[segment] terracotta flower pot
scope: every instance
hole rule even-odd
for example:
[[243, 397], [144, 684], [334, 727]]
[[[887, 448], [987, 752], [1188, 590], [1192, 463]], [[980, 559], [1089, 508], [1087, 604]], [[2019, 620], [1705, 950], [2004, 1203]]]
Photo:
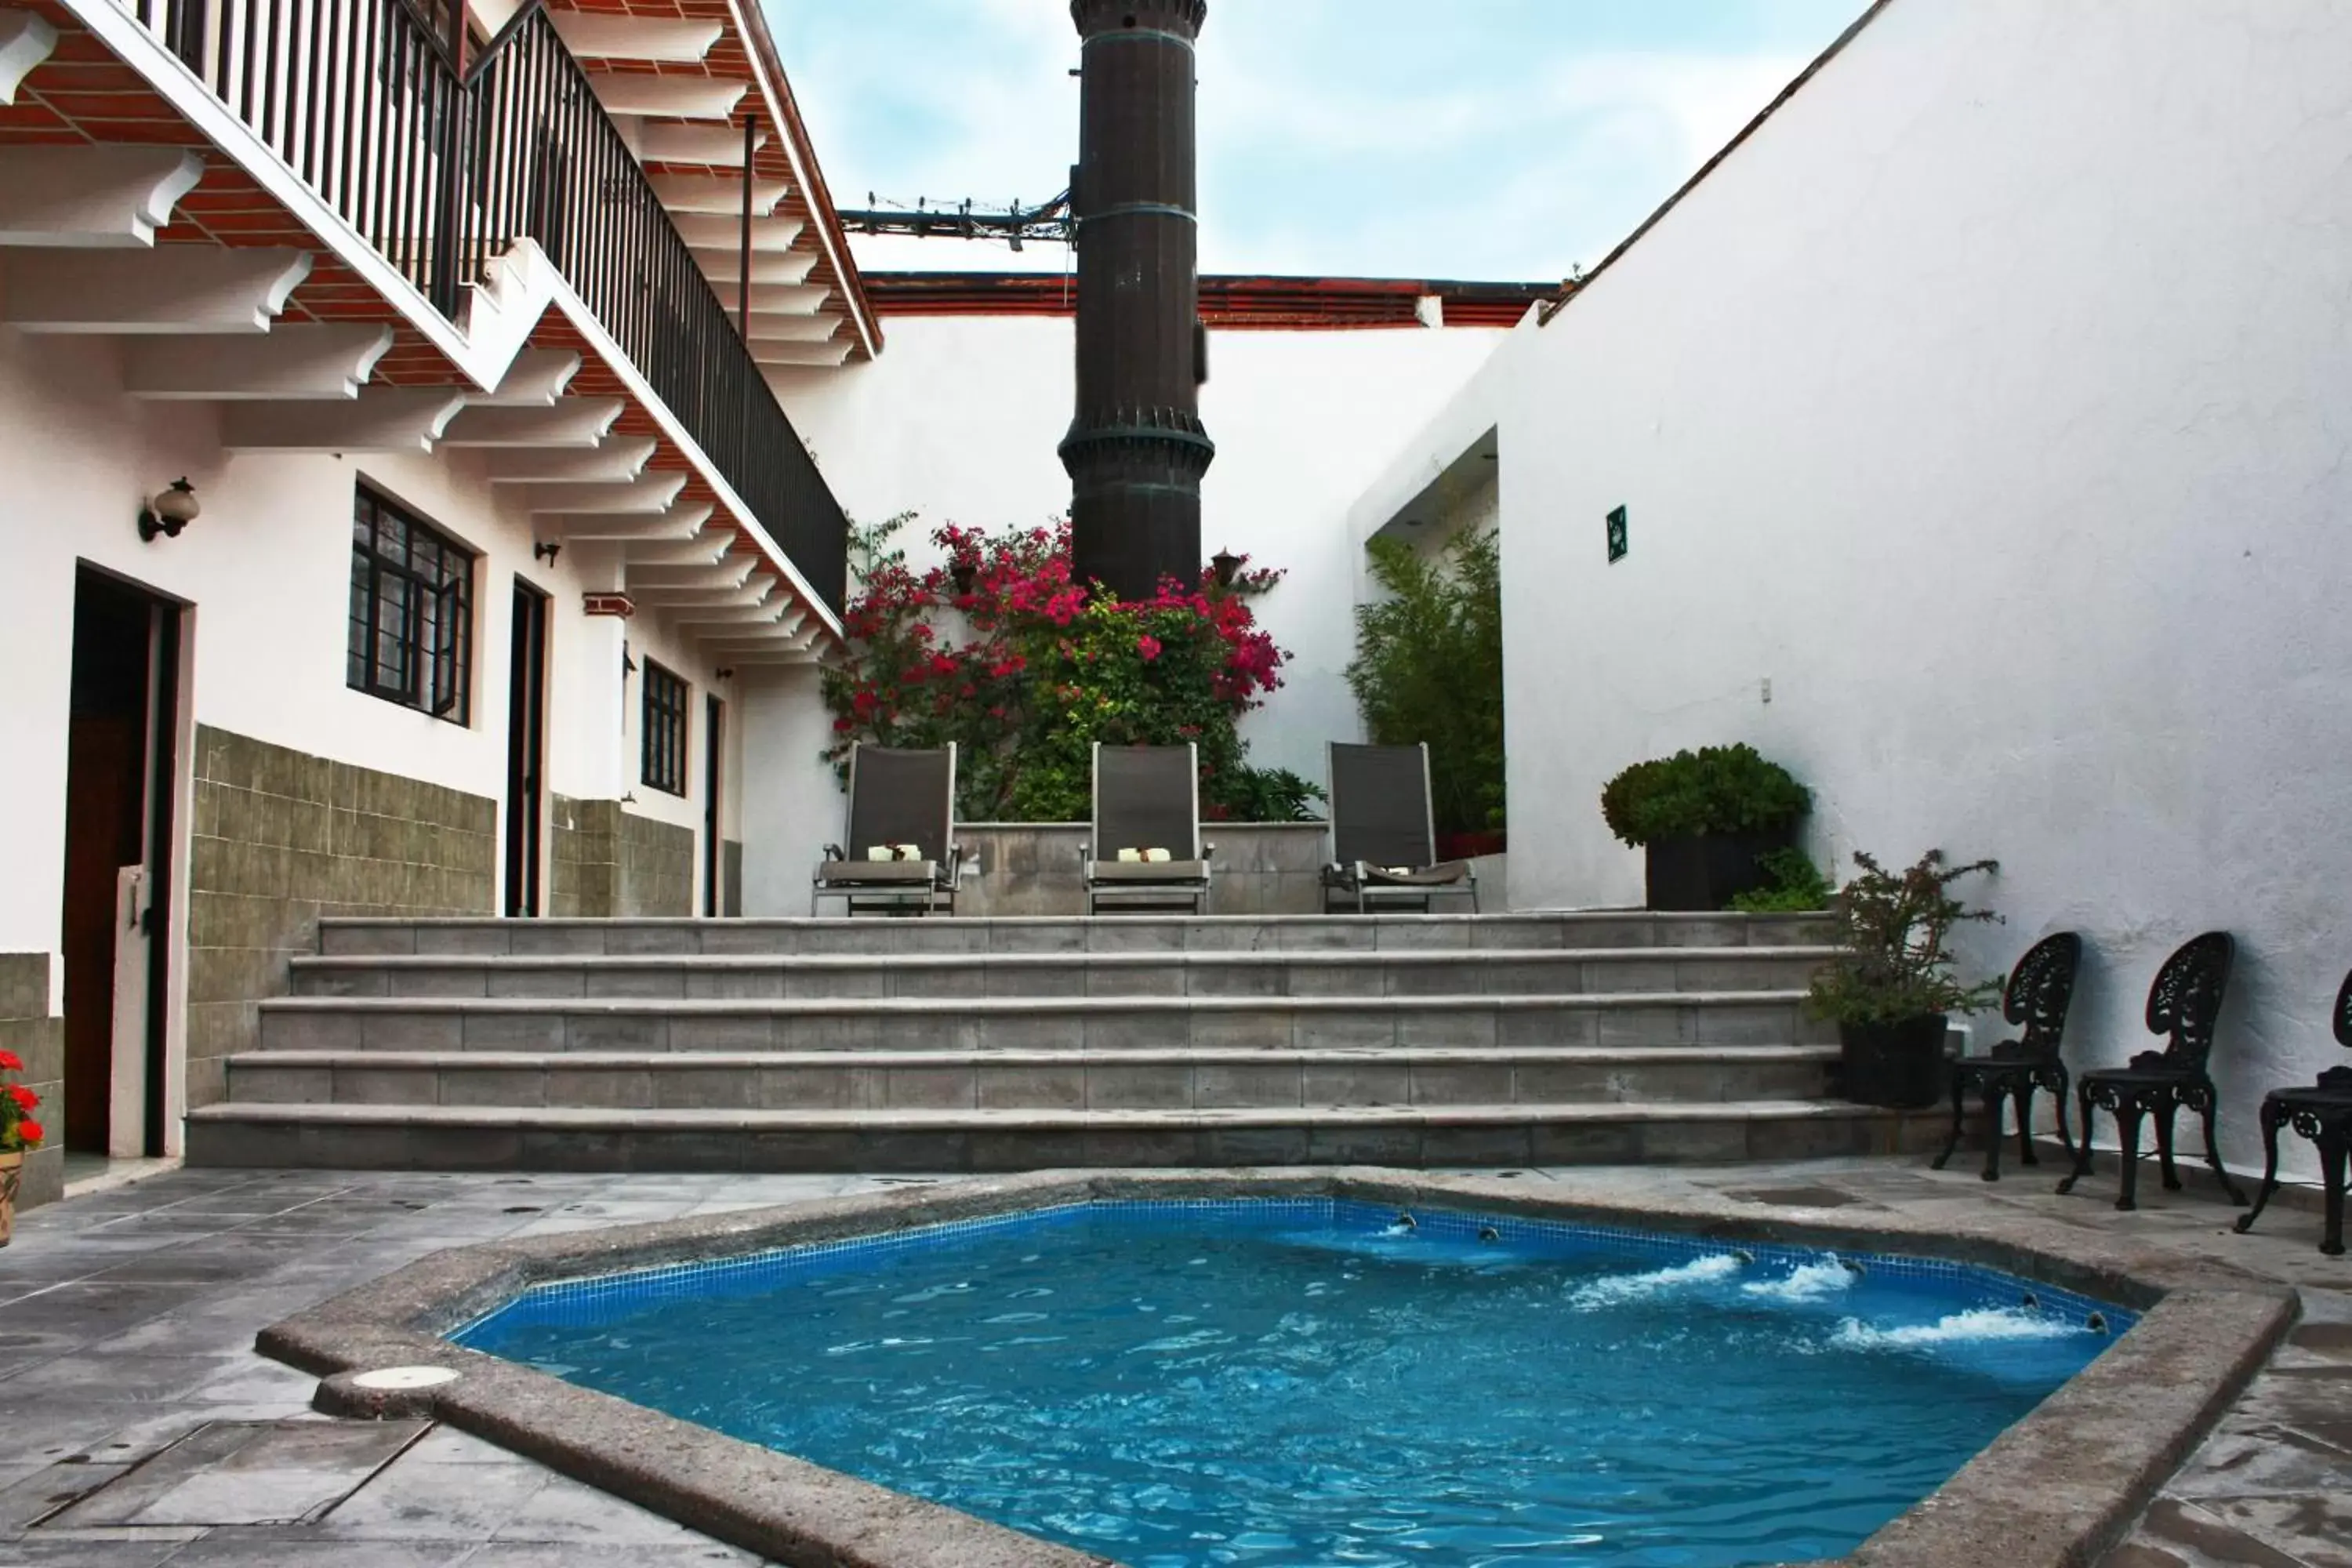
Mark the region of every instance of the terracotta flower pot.
[[16, 1205], [21, 1177], [24, 1155], [20, 1150], [0, 1153], [0, 1246], [6, 1246], [12, 1238]]

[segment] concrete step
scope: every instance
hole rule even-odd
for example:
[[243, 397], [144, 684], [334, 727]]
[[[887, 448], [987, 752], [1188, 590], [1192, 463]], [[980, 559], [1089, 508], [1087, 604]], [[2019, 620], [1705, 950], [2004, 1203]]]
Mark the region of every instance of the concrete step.
[[228, 1101], [191, 1111], [187, 1131], [190, 1163], [373, 1169], [925, 1172], [999, 1171], [1079, 1166], [1139, 1167], [1344, 1163], [1479, 1167], [1642, 1162], [1736, 1163], [1925, 1150], [1940, 1146], [1943, 1123], [1937, 1112], [1897, 1113], [1822, 1100], [1718, 1102], [1132, 1110], [607, 1110], [510, 1106], [274, 1105]]
[[1800, 990], [1555, 995], [1237, 996], [977, 998], [597, 999], [459, 997], [288, 997], [260, 1005], [260, 1043], [265, 1051], [945, 1051], [1201, 1049], [1217, 1050], [1548, 1047], [1829, 1044], [1834, 1030], [1804, 1016]]
[[942, 953], [1406, 950], [1680, 948], [1812, 945], [1833, 941], [1834, 930], [1823, 917], [1600, 911], [1588, 913], [1357, 916], [1114, 917], [1052, 919], [666, 920], [326, 919], [320, 922], [320, 947], [323, 954], [593, 955], [725, 953], [874, 955]]
[[1548, 994], [1782, 990], [1802, 987], [1836, 950], [1826, 945], [1527, 950], [1373, 950], [860, 955], [746, 954], [602, 955], [338, 955], [297, 957], [291, 963], [292, 994], [303, 996], [728, 999], [1217, 996]]
[[1297, 1109], [1301, 1107], [1515, 1105], [1801, 1100], [1822, 1095], [1835, 1047], [1761, 1046], [1608, 1049], [1138, 1051], [641, 1053], [393, 1052], [273, 1051], [237, 1056], [228, 1062], [228, 1099], [248, 1104], [814, 1110]]

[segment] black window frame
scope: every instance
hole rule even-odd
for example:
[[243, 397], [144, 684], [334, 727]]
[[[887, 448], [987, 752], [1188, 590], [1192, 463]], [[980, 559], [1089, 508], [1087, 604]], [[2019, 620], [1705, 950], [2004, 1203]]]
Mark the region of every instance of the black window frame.
[[366, 485], [355, 485], [346, 675], [349, 688], [463, 727], [469, 727], [477, 554], [432, 523]]
[[689, 709], [692, 687], [686, 679], [649, 658], [644, 660], [641, 676], [641, 780], [646, 786], [684, 799], [688, 794]]

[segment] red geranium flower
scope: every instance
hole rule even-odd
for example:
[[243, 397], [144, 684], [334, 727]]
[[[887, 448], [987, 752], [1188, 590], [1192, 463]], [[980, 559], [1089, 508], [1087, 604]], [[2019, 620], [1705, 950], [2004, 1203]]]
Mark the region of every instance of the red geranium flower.
[[14, 1053], [4, 1049], [0, 1049], [0, 1071], [24, 1071], [24, 1064], [20, 1058]]
[[3, 1090], [10, 1100], [14, 1102], [20, 1111], [28, 1113], [38, 1108], [41, 1102], [37, 1095], [22, 1084], [10, 1084]]
[[18, 1123], [17, 1133], [22, 1145], [27, 1149], [36, 1146], [45, 1140], [46, 1132], [42, 1125], [35, 1121], [26, 1118]]

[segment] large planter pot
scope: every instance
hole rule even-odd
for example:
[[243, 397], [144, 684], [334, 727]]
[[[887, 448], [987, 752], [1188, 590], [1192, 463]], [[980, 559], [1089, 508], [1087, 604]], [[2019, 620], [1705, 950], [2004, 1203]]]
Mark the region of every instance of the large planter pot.
[[1852, 1101], [1880, 1107], [1915, 1109], [1937, 1105], [1944, 1095], [1946, 1016], [1936, 1014], [1889, 1022], [1840, 1025], [1843, 1097]]
[[1732, 837], [1695, 837], [1654, 841], [1646, 847], [1647, 908], [1654, 910], [1715, 911], [1727, 909], [1736, 896], [1765, 887], [1769, 878], [1758, 863], [1759, 856], [1791, 845], [1794, 829], [1785, 828], [1774, 833]]
[[0, 1153], [0, 1247], [6, 1246], [12, 1238], [15, 1211], [21, 1178], [24, 1155], [21, 1150]]

